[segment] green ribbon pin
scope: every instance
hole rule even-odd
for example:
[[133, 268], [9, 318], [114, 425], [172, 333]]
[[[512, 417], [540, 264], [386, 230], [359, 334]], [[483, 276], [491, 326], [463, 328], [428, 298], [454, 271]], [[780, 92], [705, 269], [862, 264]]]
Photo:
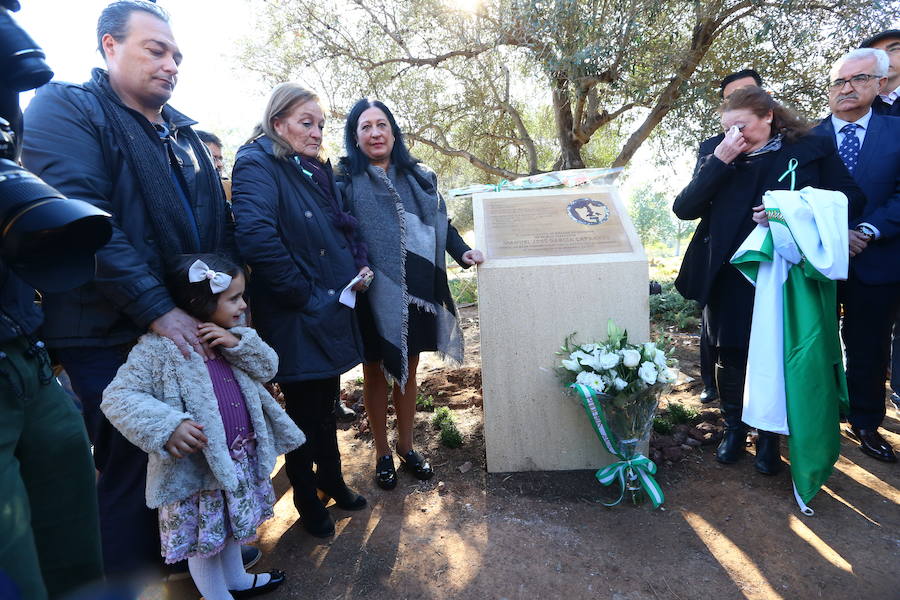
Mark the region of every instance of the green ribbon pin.
[[799, 164], [796, 158], [791, 158], [788, 163], [788, 167], [786, 171], [779, 177], [777, 181], [780, 182], [784, 179], [789, 175], [791, 176], [791, 184], [790, 191], [794, 191], [796, 183], [796, 170]]
[[598, 403], [593, 389], [582, 384], [575, 383], [568, 386], [576, 390], [588, 415], [591, 425], [607, 452], [616, 456], [621, 460], [596, 471], [595, 476], [602, 485], [607, 486], [616, 481], [620, 483], [620, 496], [614, 503], [602, 503], [606, 506], [615, 506], [623, 500], [626, 489], [626, 478], [629, 482], [638, 481], [649, 497], [655, 509], [664, 502], [664, 496], [660, 486], [653, 476], [656, 472], [657, 468], [654, 462], [640, 453], [633, 457], [627, 459], [620, 449], [618, 440], [609, 429], [603, 409]]

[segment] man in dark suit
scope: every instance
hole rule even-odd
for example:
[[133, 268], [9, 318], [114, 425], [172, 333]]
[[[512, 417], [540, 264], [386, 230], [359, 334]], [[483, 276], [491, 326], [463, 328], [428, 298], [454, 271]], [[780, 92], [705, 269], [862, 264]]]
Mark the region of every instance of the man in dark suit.
[[867, 48], [852, 51], [837, 61], [832, 69], [828, 103], [833, 113], [817, 126], [815, 132], [833, 140], [843, 161], [866, 196], [866, 203], [860, 217], [851, 220], [850, 243], [851, 262], [848, 280], [839, 287], [839, 298], [844, 310], [842, 334], [846, 350], [846, 366], [850, 403], [849, 421], [864, 453], [882, 461], [897, 462], [893, 447], [877, 432], [885, 415], [885, 381], [890, 352], [891, 329], [894, 316], [900, 304], [900, 120], [874, 113], [871, 106], [888, 76], [888, 57], [883, 50]]
[[[714, 366], [717, 360], [715, 346], [709, 343], [707, 335], [705, 317], [701, 323], [700, 351], [701, 377], [704, 387], [699, 400], [704, 404], [712, 402], [718, 399], [718, 393], [714, 373]], [[743, 69], [743, 70], [729, 74], [723, 78], [720, 84], [720, 99], [724, 100], [736, 90], [744, 87], [756, 85], [762, 88], [762, 80], [759, 74], [753, 69]], [[725, 134], [721, 133], [702, 142], [698, 151], [698, 167], [700, 158], [713, 153], [715, 149], [724, 138]]]
[[883, 86], [879, 94], [874, 100], [872, 107], [875, 113], [893, 116], [900, 116], [900, 30], [893, 29], [884, 31], [862, 42], [860, 48], [872, 48], [884, 50], [888, 55], [890, 64], [886, 82]]

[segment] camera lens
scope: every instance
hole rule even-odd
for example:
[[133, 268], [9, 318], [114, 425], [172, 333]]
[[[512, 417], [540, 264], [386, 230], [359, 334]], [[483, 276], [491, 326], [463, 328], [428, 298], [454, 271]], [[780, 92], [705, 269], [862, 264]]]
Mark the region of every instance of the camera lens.
[[44, 60], [45, 56], [43, 52], [24, 30], [19, 27], [8, 13], [0, 10], [0, 80], [6, 89], [15, 92], [27, 91], [41, 86], [49, 81], [53, 77], [53, 73]]
[[5, 262], [14, 268], [24, 280], [42, 291], [59, 291], [72, 288], [89, 280], [94, 275], [94, 252], [108, 241], [111, 235], [111, 227], [108, 214], [88, 203], [67, 198], [36, 176], [8, 160], [0, 159], [0, 255]]

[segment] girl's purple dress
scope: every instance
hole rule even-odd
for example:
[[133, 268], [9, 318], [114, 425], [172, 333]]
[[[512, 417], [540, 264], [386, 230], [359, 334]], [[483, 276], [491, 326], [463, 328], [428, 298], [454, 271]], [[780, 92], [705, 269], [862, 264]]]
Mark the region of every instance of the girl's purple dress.
[[229, 536], [242, 543], [256, 539], [257, 526], [273, 516], [275, 496], [268, 474], [258, 474], [255, 437], [244, 398], [230, 365], [224, 358], [218, 357], [206, 362], [224, 425], [226, 437], [239, 485], [234, 491], [218, 490], [203, 490], [184, 499], [159, 507], [161, 549], [166, 563], [174, 563], [190, 557], [208, 557], [216, 554], [222, 550]]

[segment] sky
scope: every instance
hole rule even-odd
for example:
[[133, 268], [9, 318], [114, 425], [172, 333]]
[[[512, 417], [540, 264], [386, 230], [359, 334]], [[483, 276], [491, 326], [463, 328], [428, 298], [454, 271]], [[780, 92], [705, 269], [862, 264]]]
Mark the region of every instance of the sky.
[[[173, 33], [184, 56], [171, 105], [199, 122], [198, 127], [219, 133], [232, 151], [248, 137], [253, 126], [261, 116], [266, 98], [265, 90], [253, 76], [242, 72], [236, 57], [241, 39], [251, 31], [254, 18], [250, 0], [159, 0], [158, 4], [170, 13]], [[104, 65], [97, 47], [95, 28], [100, 13], [110, 0], [20, 0], [23, 8], [12, 16], [44, 50], [56, 80], [82, 82], [88, 80], [92, 67]], [[24, 109], [33, 94], [22, 94], [21, 103]]]

